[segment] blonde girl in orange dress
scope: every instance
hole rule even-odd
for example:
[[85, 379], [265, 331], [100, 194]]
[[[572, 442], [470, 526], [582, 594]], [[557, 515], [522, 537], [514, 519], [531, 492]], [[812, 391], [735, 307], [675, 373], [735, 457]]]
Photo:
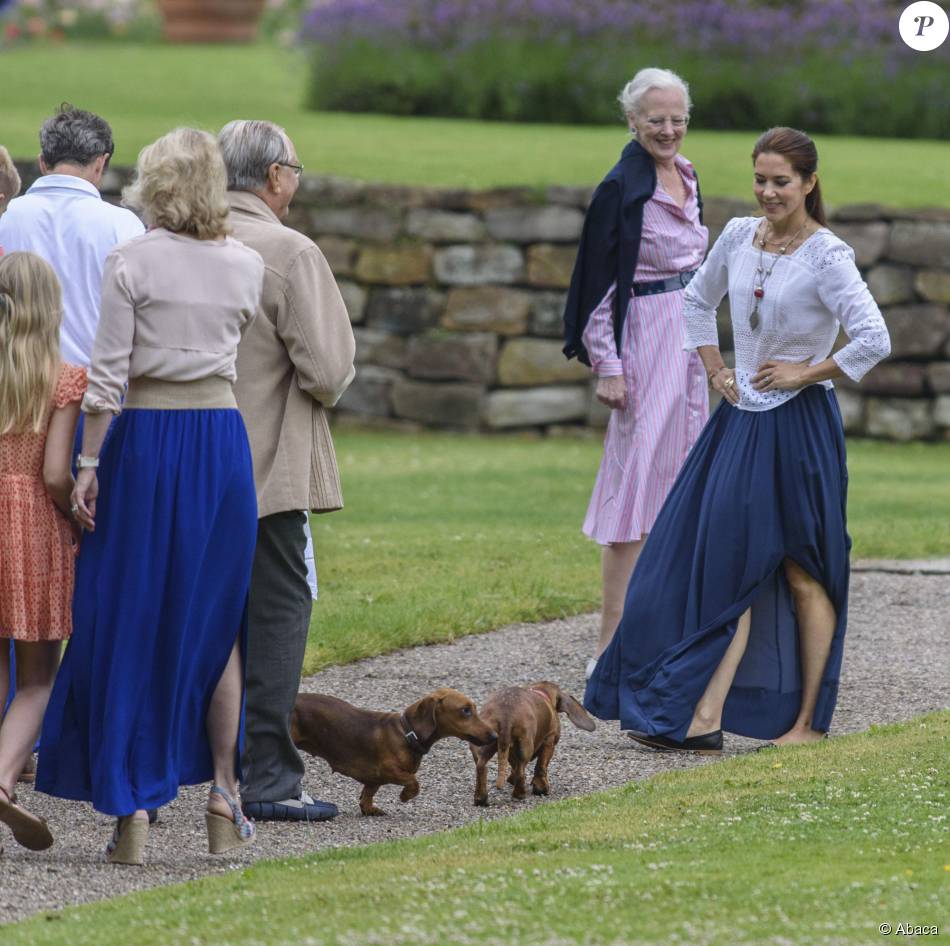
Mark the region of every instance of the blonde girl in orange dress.
[[21, 846], [42, 851], [54, 842], [46, 823], [18, 804], [13, 788], [39, 733], [58, 664], [61, 643], [71, 635], [71, 608], [78, 537], [69, 500], [72, 488], [71, 455], [82, 396], [86, 387], [86, 369], [61, 362], [59, 339], [62, 314], [61, 288], [53, 269], [35, 253], [15, 252], [0, 258], [0, 708], [5, 704], [11, 681], [9, 638], [14, 642], [17, 676], [17, 690], [0, 727], [0, 818]]

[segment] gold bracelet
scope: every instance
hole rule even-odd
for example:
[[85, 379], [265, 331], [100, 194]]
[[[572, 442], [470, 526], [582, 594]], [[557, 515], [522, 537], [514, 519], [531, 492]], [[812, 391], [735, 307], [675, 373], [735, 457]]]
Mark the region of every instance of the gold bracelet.
[[712, 386], [713, 380], [720, 372], [724, 370], [728, 370], [728, 366], [723, 365], [710, 374], [708, 374], [708, 382], [709, 386]]

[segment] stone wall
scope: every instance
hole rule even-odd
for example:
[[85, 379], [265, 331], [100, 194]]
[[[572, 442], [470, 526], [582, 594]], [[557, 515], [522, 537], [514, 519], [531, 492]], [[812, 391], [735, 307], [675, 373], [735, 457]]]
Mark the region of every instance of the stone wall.
[[[339, 404], [339, 411], [387, 423], [488, 430], [602, 427], [608, 412], [595, 400], [589, 370], [561, 354], [561, 314], [590, 189], [565, 187], [471, 191], [372, 185], [341, 179], [304, 176], [288, 222], [316, 239], [340, 282], [357, 338], [358, 376]], [[893, 356], [870, 373], [858, 387], [845, 380], [836, 383], [848, 433], [900, 440], [950, 438], [950, 210], [900, 211], [873, 205], [839, 207], [831, 216], [831, 227], [855, 249], [857, 261], [883, 311], [892, 335]], [[752, 204], [711, 198], [706, 203], [706, 220], [714, 240], [730, 217], [752, 211]], [[111, 171], [103, 191], [113, 199], [128, 171]], [[726, 303], [719, 314], [723, 352], [732, 345]]]
[[[540, 192], [523, 189], [452, 191], [373, 186], [336, 180], [309, 179], [295, 201], [292, 224], [311, 234], [323, 249], [344, 290], [357, 338], [360, 371], [339, 406], [346, 411], [431, 425], [495, 430], [526, 427], [603, 426], [608, 412], [595, 400], [589, 370], [561, 354], [561, 314], [590, 189], [559, 187]], [[847, 432], [899, 440], [950, 438], [950, 211], [905, 212], [864, 205], [838, 208], [830, 226], [855, 249], [857, 261], [885, 315], [892, 337], [892, 358], [869, 373], [859, 387], [846, 380], [837, 383]], [[752, 211], [751, 203], [709, 199], [705, 214], [714, 240], [730, 217]], [[726, 303], [719, 316], [724, 351], [732, 345]]]

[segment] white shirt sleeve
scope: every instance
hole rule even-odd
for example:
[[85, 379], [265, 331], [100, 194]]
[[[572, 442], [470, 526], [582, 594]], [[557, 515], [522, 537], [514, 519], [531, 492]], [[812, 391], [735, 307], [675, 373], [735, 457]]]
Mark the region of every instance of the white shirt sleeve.
[[684, 350], [694, 350], [701, 346], [718, 346], [719, 342], [716, 315], [718, 307], [728, 290], [728, 257], [735, 239], [738, 218], [733, 218], [727, 225], [709, 253], [705, 261], [686, 288], [684, 295]]
[[872, 368], [890, 354], [890, 339], [885, 320], [855, 264], [853, 250], [844, 243], [832, 248], [820, 265], [818, 275], [817, 288], [820, 299], [838, 320], [851, 341], [832, 356], [841, 370], [856, 383]]
[[133, 213], [123, 208], [120, 208], [122, 212], [116, 215], [115, 228], [115, 241], [114, 245], [118, 245], [145, 233], [145, 228], [140, 219]]

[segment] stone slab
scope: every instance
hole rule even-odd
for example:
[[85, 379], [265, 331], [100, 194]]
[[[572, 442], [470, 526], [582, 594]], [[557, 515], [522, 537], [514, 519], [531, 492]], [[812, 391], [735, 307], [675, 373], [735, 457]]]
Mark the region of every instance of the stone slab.
[[435, 252], [434, 269], [437, 280], [444, 284], [454, 286], [473, 286], [487, 284], [509, 284], [519, 281], [523, 274], [525, 258], [516, 246], [501, 244], [480, 246], [464, 245], [446, 247]]
[[944, 428], [950, 428], [950, 395], [942, 394], [936, 400], [934, 404], [934, 420], [937, 425]]
[[310, 226], [313, 233], [320, 235], [326, 234], [344, 237], [354, 237], [362, 240], [378, 242], [390, 242], [400, 233], [402, 225], [402, 217], [400, 213], [385, 209], [358, 207], [324, 208], [315, 210], [310, 213]]
[[[857, 392], [844, 389], [837, 382], [835, 391], [842, 417], [843, 426], [846, 434], [855, 435], [863, 434], [866, 422], [865, 399]], [[713, 406], [710, 402], [710, 411]], [[712, 391], [710, 396], [712, 401]]]
[[426, 331], [434, 327], [438, 322], [445, 300], [444, 294], [436, 290], [425, 288], [377, 288], [370, 291], [366, 309], [366, 322], [369, 327], [404, 335], [408, 335]]
[[561, 243], [565, 242], [576, 243], [580, 235], [583, 224], [583, 214], [576, 208], [557, 206], [540, 206], [528, 208], [500, 208], [488, 210], [485, 215], [485, 221], [489, 234], [493, 239], [517, 243], [531, 243], [540, 242]]
[[917, 273], [915, 283], [916, 290], [927, 300], [942, 304], [950, 304], [950, 271], [930, 270], [924, 270]]
[[905, 397], [918, 397], [924, 395], [927, 389], [927, 366], [921, 363], [885, 361], [873, 367], [861, 381], [860, 388], [866, 394]]
[[884, 256], [888, 244], [889, 224], [878, 221], [862, 223], [836, 223], [833, 228], [836, 235], [854, 249], [856, 265], [862, 269], [875, 263]]
[[391, 392], [393, 385], [402, 378], [401, 372], [391, 369], [364, 365], [359, 367], [353, 381], [341, 397], [337, 405], [340, 409], [373, 416], [386, 417], [392, 414]]
[[893, 261], [940, 269], [950, 269], [950, 223], [943, 222], [915, 221], [896, 221], [892, 226], [888, 256]]
[[527, 280], [530, 285], [541, 288], [558, 288], [565, 289], [569, 287], [578, 248], [572, 245], [536, 244], [529, 247], [527, 261]]
[[364, 320], [367, 295], [366, 289], [354, 282], [347, 280], [338, 280], [338, 287], [345, 303], [351, 324], [359, 324]]
[[353, 330], [356, 346], [356, 362], [359, 367], [371, 365], [394, 369], [404, 369], [408, 361], [408, 341], [406, 337], [382, 330], [372, 328], [358, 327]]
[[533, 294], [531, 303], [530, 318], [530, 329], [532, 334], [543, 337], [562, 338], [564, 333], [563, 318], [567, 296], [566, 292], [538, 292]]
[[928, 383], [931, 391], [939, 394], [946, 393], [950, 393], [950, 361], [930, 363], [927, 367]]
[[499, 383], [504, 386], [528, 387], [543, 384], [577, 381], [589, 381], [591, 370], [575, 359], [569, 360], [564, 357], [561, 341], [536, 338], [516, 338], [505, 342], [498, 360], [497, 374]]
[[867, 274], [866, 280], [872, 295], [879, 306], [885, 306], [913, 301], [915, 297], [915, 274], [911, 268], [886, 264], [877, 264]]
[[434, 383], [406, 380], [395, 383], [392, 393], [394, 409], [397, 416], [437, 426], [473, 428], [478, 427], [485, 388], [481, 385], [466, 383]]
[[940, 355], [950, 332], [950, 313], [942, 306], [932, 303], [889, 307], [884, 310], [884, 316], [891, 338], [891, 358], [926, 358]]
[[453, 288], [449, 291], [441, 324], [447, 329], [459, 331], [489, 331], [504, 335], [520, 335], [526, 331], [532, 303], [532, 296], [526, 291], [497, 286]]
[[427, 208], [412, 209], [408, 215], [406, 228], [409, 235], [435, 243], [445, 242], [452, 243], [483, 241], [486, 237], [486, 225], [475, 214], [453, 212]]
[[931, 437], [935, 430], [932, 402], [928, 399], [894, 398], [867, 397], [867, 419], [866, 430], [869, 435], [904, 442]]
[[356, 278], [365, 283], [399, 286], [427, 283], [430, 279], [433, 255], [433, 248], [419, 244], [405, 244], [389, 246], [364, 246], [359, 255], [355, 271]]
[[544, 387], [514, 390], [496, 390], [489, 393], [484, 405], [482, 418], [485, 425], [492, 429], [534, 426], [585, 420], [588, 410], [589, 390], [587, 385], [552, 385]]
[[408, 374], [415, 378], [431, 380], [454, 380], [489, 383], [494, 380], [498, 341], [494, 333], [451, 333], [439, 331], [411, 338], [408, 349]]
[[353, 276], [358, 253], [358, 245], [356, 241], [345, 238], [333, 236], [325, 236], [320, 238], [318, 245], [333, 273], [336, 278]]

